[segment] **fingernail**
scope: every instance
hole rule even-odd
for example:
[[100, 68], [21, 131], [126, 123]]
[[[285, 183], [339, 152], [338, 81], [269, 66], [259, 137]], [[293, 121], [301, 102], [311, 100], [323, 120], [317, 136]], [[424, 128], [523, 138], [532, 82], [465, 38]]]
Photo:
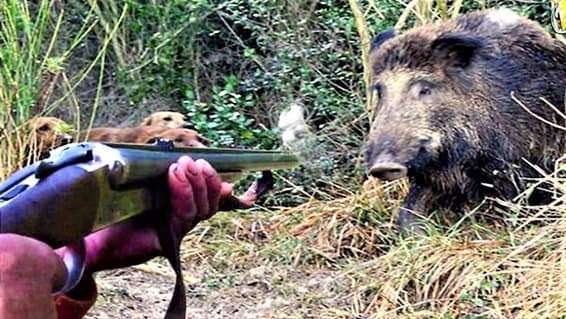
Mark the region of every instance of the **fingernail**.
[[198, 169], [195, 163], [196, 162], [190, 161], [187, 166], [187, 170], [194, 176], [198, 175]]
[[204, 161], [203, 162], [203, 172], [204, 174], [207, 178], [212, 177], [215, 175], [215, 171], [214, 169], [208, 162]]

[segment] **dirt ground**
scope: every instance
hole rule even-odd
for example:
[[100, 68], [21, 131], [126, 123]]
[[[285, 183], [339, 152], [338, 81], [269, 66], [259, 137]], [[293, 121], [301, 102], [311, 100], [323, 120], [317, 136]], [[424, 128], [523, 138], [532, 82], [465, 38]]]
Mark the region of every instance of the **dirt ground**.
[[[345, 282], [333, 271], [302, 269], [288, 266], [266, 265], [245, 265], [240, 269], [224, 273], [219, 272], [206, 265], [184, 264], [184, 272], [187, 289], [188, 318], [200, 319], [209, 318], [321, 318], [318, 307], [337, 306], [346, 300]], [[89, 313], [87, 318], [162, 318], [172, 292], [175, 277], [164, 259], [155, 259], [145, 264], [130, 268], [106, 272], [98, 274], [99, 297], [95, 306]]]

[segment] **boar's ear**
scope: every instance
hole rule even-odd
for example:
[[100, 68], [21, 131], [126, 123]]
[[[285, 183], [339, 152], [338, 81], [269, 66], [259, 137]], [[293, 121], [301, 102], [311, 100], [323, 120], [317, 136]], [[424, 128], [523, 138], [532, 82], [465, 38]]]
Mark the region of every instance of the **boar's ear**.
[[395, 29], [391, 28], [381, 32], [373, 38], [373, 39], [370, 46], [370, 52], [374, 51], [376, 49], [383, 44], [383, 43], [396, 36], [396, 32]]
[[447, 33], [441, 35], [435, 40], [432, 43], [431, 48], [435, 59], [443, 65], [446, 65], [450, 67], [465, 68], [470, 64], [473, 58], [483, 46], [482, 41], [476, 37], [460, 33]]

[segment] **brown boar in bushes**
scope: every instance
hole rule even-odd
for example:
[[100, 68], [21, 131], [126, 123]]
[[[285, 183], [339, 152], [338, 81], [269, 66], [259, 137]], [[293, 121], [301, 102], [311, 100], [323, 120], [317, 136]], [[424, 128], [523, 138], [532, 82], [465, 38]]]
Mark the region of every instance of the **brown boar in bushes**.
[[[376, 95], [371, 128], [366, 148], [366, 159], [370, 175], [385, 180], [394, 180], [408, 176], [410, 189], [399, 213], [398, 222], [401, 229], [411, 228], [423, 222], [427, 215], [436, 210], [456, 211], [479, 202], [487, 196], [511, 198], [525, 187], [526, 177], [539, 177], [529, 163], [549, 170], [553, 170], [553, 162], [565, 152], [565, 132], [559, 128], [566, 122], [556, 109], [563, 109], [566, 84], [566, 46], [553, 38], [537, 24], [519, 16], [508, 9], [492, 9], [467, 14], [443, 23], [418, 27], [401, 34], [389, 29], [377, 35], [372, 42], [370, 56], [372, 71], [372, 87]], [[549, 106], [543, 99], [556, 107]]]

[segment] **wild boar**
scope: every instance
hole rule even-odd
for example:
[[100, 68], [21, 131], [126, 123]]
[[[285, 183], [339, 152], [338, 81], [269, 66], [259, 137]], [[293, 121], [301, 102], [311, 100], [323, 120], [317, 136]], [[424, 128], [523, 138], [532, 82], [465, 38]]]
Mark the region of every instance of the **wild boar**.
[[366, 149], [366, 159], [370, 175], [385, 180], [393, 180], [408, 177], [410, 189], [399, 213], [398, 224], [403, 231], [421, 224], [426, 216], [436, 209], [456, 211], [479, 202], [487, 196], [511, 198], [525, 187], [525, 177], [539, 177], [529, 163], [551, 171], [555, 160], [564, 153], [566, 141], [563, 127], [566, 121], [556, 109], [563, 108], [566, 84], [566, 46], [546, 33], [538, 24], [520, 16], [508, 9], [493, 9], [473, 12], [445, 22], [418, 27], [401, 34], [393, 30], [387, 30], [377, 35], [372, 42], [369, 56], [376, 99], [371, 127]]

